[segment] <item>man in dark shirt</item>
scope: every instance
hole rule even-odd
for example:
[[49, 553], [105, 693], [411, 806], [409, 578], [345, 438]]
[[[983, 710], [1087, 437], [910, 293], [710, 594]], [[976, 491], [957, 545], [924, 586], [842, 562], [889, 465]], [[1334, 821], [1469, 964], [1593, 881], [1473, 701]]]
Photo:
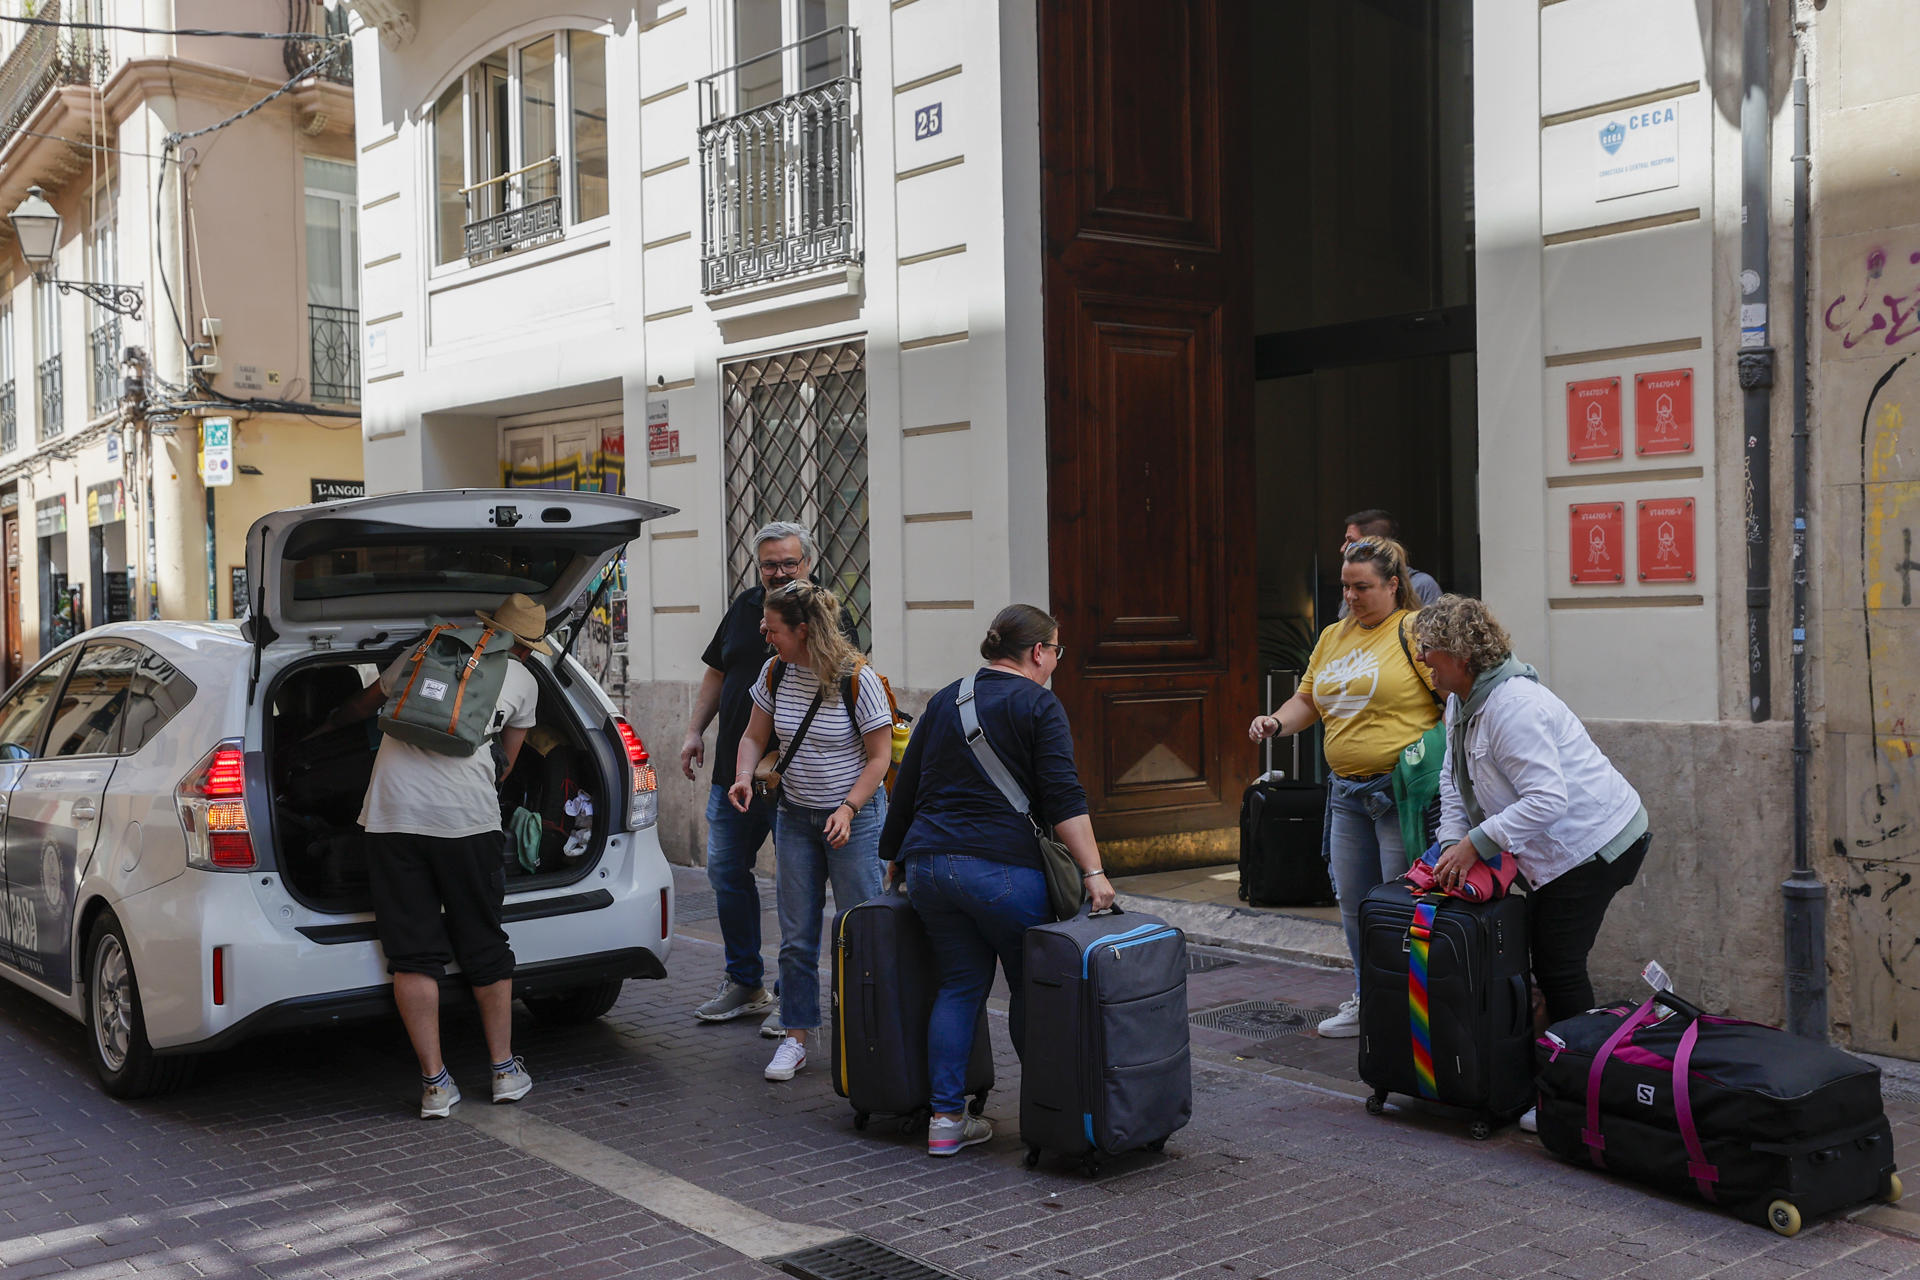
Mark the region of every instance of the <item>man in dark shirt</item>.
[[698, 691], [681, 756], [682, 772], [692, 781], [705, 758], [704, 731], [718, 716], [711, 787], [706, 812], [708, 824], [707, 865], [725, 948], [726, 971], [716, 995], [693, 1011], [701, 1021], [720, 1022], [771, 1010], [761, 1034], [778, 1036], [778, 1009], [763, 983], [760, 902], [753, 871], [759, 850], [771, 831], [771, 807], [758, 798], [745, 815], [736, 811], [726, 798], [726, 787], [735, 774], [739, 742], [752, 713], [751, 686], [772, 651], [762, 632], [766, 592], [810, 576], [816, 553], [811, 533], [797, 524], [776, 521], [763, 527], [754, 538], [761, 585], [741, 593], [731, 604], [701, 659], [708, 668]]

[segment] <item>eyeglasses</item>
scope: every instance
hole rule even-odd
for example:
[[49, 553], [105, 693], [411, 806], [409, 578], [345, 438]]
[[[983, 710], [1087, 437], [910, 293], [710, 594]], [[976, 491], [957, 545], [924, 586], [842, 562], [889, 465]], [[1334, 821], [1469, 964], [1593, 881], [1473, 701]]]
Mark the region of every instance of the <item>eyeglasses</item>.
[[1040, 642], [1040, 647], [1050, 649], [1053, 651], [1057, 661], [1064, 658], [1065, 648], [1063, 644], [1051, 642]]
[[786, 572], [791, 573], [799, 569], [805, 561], [799, 559], [790, 558], [781, 560], [763, 560], [759, 562], [759, 568], [764, 573]]

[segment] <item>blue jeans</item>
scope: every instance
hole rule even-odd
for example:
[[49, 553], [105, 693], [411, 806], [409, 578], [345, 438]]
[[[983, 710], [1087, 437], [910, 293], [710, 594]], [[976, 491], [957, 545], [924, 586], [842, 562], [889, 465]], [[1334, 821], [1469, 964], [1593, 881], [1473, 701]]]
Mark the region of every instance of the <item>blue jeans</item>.
[[707, 862], [708, 879], [713, 891], [725, 950], [727, 980], [750, 989], [763, 985], [764, 966], [761, 954], [761, 905], [753, 871], [759, 849], [771, 831], [770, 805], [757, 798], [744, 815], [728, 801], [724, 785], [712, 785], [706, 813], [708, 823]]
[[781, 1024], [786, 1030], [817, 1030], [821, 1024], [819, 989], [819, 951], [826, 887], [830, 881], [837, 908], [842, 910], [880, 894], [883, 874], [876, 852], [886, 812], [885, 790], [880, 790], [852, 819], [848, 843], [836, 850], [828, 847], [822, 829], [832, 810], [780, 804], [773, 824], [777, 870], [776, 908], [782, 936], [779, 957]]
[[939, 853], [917, 855], [908, 862], [906, 880], [909, 897], [930, 938], [940, 983], [932, 1008], [928, 1034], [928, 1057], [932, 1110], [955, 1115], [965, 1107], [965, 1085], [979, 1013], [991, 988], [996, 957], [1006, 974], [1010, 990], [1010, 1031], [1017, 1054], [1024, 1048], [1023, 936], [1028, 927], [1052, 921], [1044, 876], [1037, 867], [1017, 866], [968, 855]]
[[1392, 797], [1390, 775], [1359, 779], [1332, 775], [1329, 781], [1329, 816], [1327, 845], [1347, 944], [1357, 980], [1361, 949], [1359, 906], [1371, 888], [1404, 875], [1407, 866], [1396, 806]]

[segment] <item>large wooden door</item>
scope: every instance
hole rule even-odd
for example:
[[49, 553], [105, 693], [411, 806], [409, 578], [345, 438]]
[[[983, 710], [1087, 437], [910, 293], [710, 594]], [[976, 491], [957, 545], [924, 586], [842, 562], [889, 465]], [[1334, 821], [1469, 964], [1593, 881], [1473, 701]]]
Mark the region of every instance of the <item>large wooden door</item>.
[[1257, 757], [1244, 732], [1256, 708], [1253, 585], [1251, 287], [1242, 175], [1258, 160], [1238, 143], [1238, 66], [1248, 62], [1241, 0], [1042, 0], [1040, 25], [1051, 571], [1054, 608], [1062, 619], [1068, 654], [1054, 684], [1073, 722], [1079, 767], [1102, 837], [1136, 837], [1228, 828]]
[[4, 529], [5, 601], [4, 650], [0, 652], [0, 665], [4, 670], [4, 687], [10, 687], [23, 671], [21, 635], [20, 524], [17, 512], [9, 512], [0, 523]]

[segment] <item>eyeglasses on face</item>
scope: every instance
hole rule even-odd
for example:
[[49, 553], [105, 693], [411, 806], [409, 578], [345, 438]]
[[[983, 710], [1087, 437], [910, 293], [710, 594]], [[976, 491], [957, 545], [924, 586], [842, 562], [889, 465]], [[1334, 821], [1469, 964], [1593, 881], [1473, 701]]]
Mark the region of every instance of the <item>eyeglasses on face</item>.
[[760, 560], [759, 567], [763, 573], [794, 572], [800, 568], [805, 561], [795, 558], [777, 560]]
[[1065, 647], [1063, 644], [1052, 642], [1039, 642], [1040, 647], [1052, 650], [1053, 651], [1057, 661], [1064, 658]]

